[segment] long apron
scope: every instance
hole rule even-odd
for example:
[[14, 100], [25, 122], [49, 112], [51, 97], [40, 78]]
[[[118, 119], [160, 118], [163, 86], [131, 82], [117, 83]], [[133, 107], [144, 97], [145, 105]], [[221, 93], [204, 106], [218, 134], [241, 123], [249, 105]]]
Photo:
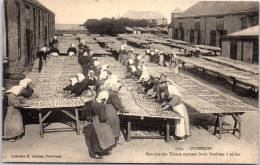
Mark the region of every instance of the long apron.
[[119, 137], [120, 135], [120, 121], [118, 116], [117, 113], [116, 109], [114, 108], [112, 104], [106, 104], [106, 112], [109, 124], [111, 128], [114, 138]]
[[184, 118], [176, 120], [175, 121], [175, 135], [179, 137], [189, 136], [191, 135], [190, 132], [190, 127], [189, 116], [186, 108], [184, 104], [180, 104], [172, 108], [177, 112]]
[[100, 124], [99, 119], [97, 115], [93, 117], [93, 125], [97, 135], [99, 143], [100, 143], [100, 147], [104, 150], [110, 147], [115, 144], [115, 140], [111, 129], [108, 123], [101, 123]]
[[17, 109], [12, 106], [8, 106], [7, 110], [7, 114], [5, 118], [4, 125], [4, 138], [8, 139], [10, 138], [14, 138], [14, 137], [22, 135], [24, 132], [23, 121], [21, 111]]

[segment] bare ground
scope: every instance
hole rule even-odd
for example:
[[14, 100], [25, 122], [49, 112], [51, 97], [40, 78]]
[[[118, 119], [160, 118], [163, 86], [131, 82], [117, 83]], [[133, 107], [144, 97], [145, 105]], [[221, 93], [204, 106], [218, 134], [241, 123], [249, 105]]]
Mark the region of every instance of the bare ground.
[[[213, 135], [214, 126], [216, 118], [212, 114], [202, 115], [191, 109], [188, 109], [191, 121], [191, 130], [192, 136], [182, 143], [177, 143], [173, 138], [168, 144], [162, 139], [137, 139], [126, 142], [122, 135], [120, 138], [120, 145], [113, 149], [112, 154], [101, 160], [96, 160], [89, 157], [83, 134], [77, 135], [76, 132], [64, 132], [46, 133], [42, 139], [39, 134], [39, 127], [36, 120], [31, 122], [25, 126], [25, 135], [20, 141], [14, 142], [8, 142], [4, 141], [2, 144], [2, 161], [7, 162], [54, 162], [95, 163], [102, 163], [106, 162], [115, 163], [123, 162], [134, 163], [140, 162], [145, 163], [153, 162], [154, 163], [200, 163], [204, 162], [211, 163], [257, 163], [258, 159], [258, 122], [259, 112], [247, 112], [242, 117], [242, 140], [236, 136], [232, 135], [231, 132], [224, 133], [221, 140], [216, 136]], [[238, 88], [238, 92], [231, 92], [232, 85], [227, 81], [222, 78], [218, 79], [209, 74], [205, 74], [204, 80], [197, 75], [201, 74], [191, 66], [184, 70], [179, 69], [181, 73], [191, 77], [200, 82], [208, 85], [214, 90], [216, 90], [255, 107], [258, 107], [258, 98], [245, 97], [239, 93], [246, 93], [244, 88]], [[147, 130], [153, 130], [150, 132], [146, 131], [137, 124], [134, 128], [133, 134], [153, 134], [154, 130], [158, 131], [156, 126], [147, 128]], [[33, 71], [26, 75], [31, 78], [36, 82], [38, 75], [36, 66]], [[232, 126], [234, 121], [228, 116], [225, 120], [226, 126]], [[70, 127], [58, 122], [50, 125], [49, 127]], [[194, 150], [194, 147], [211, 147], [210, 150]], [[14, 155], [23, 155], [27, 158], [13, 158]], [[44, 156], [41, 158], [33, 158], [33, 155], [39, 155]], [[52, 121], [60, 120], [54, 115]], [[240, 154], [240, 156], [232, 155], [232, 153]], [[51, 154], [57, 157], [52, 159]], [[151, 123], [157, 126], [158, 123]], [[224, 156], [220, 156], [223, 152]], [[65, 116], [59, 116], [65, 118]]]

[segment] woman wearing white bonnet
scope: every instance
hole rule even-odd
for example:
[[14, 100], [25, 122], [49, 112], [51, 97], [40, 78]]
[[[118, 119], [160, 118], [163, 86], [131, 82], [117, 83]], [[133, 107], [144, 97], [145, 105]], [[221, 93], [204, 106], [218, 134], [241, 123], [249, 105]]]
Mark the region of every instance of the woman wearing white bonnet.
[[54, 36], [54, 37], [51, 43], [52, 43], [52, 47], [56, 46], [57, 47], [58, 47], [58, 43], [57, 36]]
[[76, 76], [77, 79], [80, 84], [85, 78], [85, 77], [82, 73], [78, 73]]
[[78, 79], [74, 77], [75, 78], [71, 78], [70, 80], [70, 84], [64, 88], [63, 87], [63, 91], [70, 93], [73, 93], [73, 87], [76, 86], [74, 85], [78, 83]]
[[48, 51], [47, 47], [42, 47], [40, 51], [37, 52], [37, 56], [39, 59], [39, 64], [38, 68], [39, 74], [41, 72], [43, 65], [43, 61], [41, 60], [44, 60], [46, 64], [47, 60], [46, 62], [47, 58], [48, 55], [46, 54], [48, 54], [47, 49]]
[[68, 49], [67, 52], [69, 56], [76, 56], [77, 52], [77, 51], [74, 44], [72, 42], [71, 45]]
[[54, 45], [50, 50], [50, 54], [55, 57], [59, 56], [60, 53], [58, 48], [57, 47], [55, 43]]
[[23, 104], [19, 96], [20, 96], [21, 93], [23, 89], [23, 87], [19, 86], [14, 86], [9, 90], [7, 91], [8, 97], [8, 103], [7, 112], [4, 123], [4, 139], [11, 141], [14, 141], [21, 138], [24, 133], [24, 131], [23, 120], [22, 115], [19, 109], [23, 107], [29, 106], [27, 104]]
[[95, 61], [94, 64], [94, 65], [97, 69], [100, 65], [100, 62], [99, 61]]
[[110, 152], [115, 143], [115, 140], [110, 126], [108, 123], [108, 119], [106, 111], [106, 103], [109, 97], [109, 93], [106, 91], [101, 91], [96, 99], [96, 102], [90, 102], [86, 110], [89, 111], [89, 115], [91, 119], [91, 124], [87, 125], [89, 126], [84, 127], [83, 132], [85, 136], [85, 141], [86, 141], [90, 157], [96, 159], [102, 159], [104, 155], [109, 154], [109, 150]]
[[23, 88], [22, 93], [21, 91], [21, 96], [26, 97], [24, 98], [29, 98], [33, 95], [34, 91], [34, 89], [30, 87], [30, 85], [32, 82], [33, 81], [29, 78], [24, 78], [26, 79], [21, 80], [19, 84], [19, 86]]
[[161, 111], [171, 110], [176, 112], [183, 118], [175, 120], [175, 137], [176, 135], [179, 139], [178, 142], [182, 142], [186, 140], [185, 139], [186, 137], [191, 135], [190, 132], [190, 126], [189, 115], [187, 110], [185, 106], [182, 102], [181, 100], [182, 96], [177, 88], [173, 85], [168, 85], [168, 93], [164, 96], [165, 101], [161, 105]]
[[124, 54], [125, 56], [126, 54], [127, 53], [125, 48], [126, 48], [125, 44], [122, 44], [120, 49], [119, 52], [118, 60], [122, 65], [122, 63], [123, 58], [122, 60]]
[[118, 76], [114, 74], [112, 74], [104, 83], [104, 89], [108, 89], [115, 83], [119, 82]]
[[177, 53], [173, 53], [171, 58], [170, 61], [170, 66], [169, 64], [171, 71], [172, 69], [175, 74], [179, 74], [178, 67], [178, 58], [176, 54]]

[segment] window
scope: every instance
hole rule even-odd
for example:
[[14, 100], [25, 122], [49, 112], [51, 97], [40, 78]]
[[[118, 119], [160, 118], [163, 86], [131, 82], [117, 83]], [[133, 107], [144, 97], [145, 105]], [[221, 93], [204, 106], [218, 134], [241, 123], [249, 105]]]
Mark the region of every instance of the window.
[[242, 30], [247, 28], [247, 21], [245, 17], [244, 17], [242, 18], [241, 19], [241, 28]]
[[259, 23], [259, 17], [258, 16], [254, 16], [253, 18], [252, 16], [252, 26], [258, 25]]
[[195, 26], [194, 24], [195, 28], [195, 29], [199, 30], [200, 28], [200, 19], [195, 19]]
[[258, 64], [259, 62], [259, 49], [258, 42], [256, 41], [254, 42], [253, 43], [253, 58], [252, 63], [254, 64]]
[[30, 7], [27, 5], [25, 5], [25, 9], [26, 23], [26, 28], [29, 29], [30, 29]]
[[178, 28], [175, 28], [174, 35], [174, 39], [178, 39]]
[[41, 32], [40, 34], [41, 30], [41, 27], [40, 29], [41, 25], [41, 15], [40, 17], [41, 14], [39, 9], [38, 11], [38, 37], [40, 40], [41, 36]]
[[17, 18], [17, 30], [18, 34], [17, 32], [18, 38], [18, 44], [17, 42], [18, 46], [18, 59], [22, 58], [21, 57], [21, 17], [20, 13], [21, 15], [20, 11], [21, 13], [20, 8], [20, 4], [18, 3], [16, 3]]
[[178, 22], [178, 28], [182, 28], [182, 23], [180, 19]]
[[4, 17], [5, 15], [5, 21], [4, 19], [5, 23], [4, 21], [5, 25], [5, 31], [6, 37], [5, 35], [6, 43], [6, 47], [5, 45], [6, 49], [6, 55], [5, 53], [6, 57], [9, 57], [9, 53], [8, 40], [8, 27], [7, 12], [7, 1], [4, 1], [4, 13], [5, 11], [4, 15], [5, 13]]
[[217, 30], [224, 30], [224, 17], [218, 17], [217, 20], [217, 28], [216, 26]]
[[37, 22], [36, 17], [36, 10], [37, 9], [33, 8], [33, 18], [34, 30], [34, 34], [33, 38], [34, 36], [34, 42], [36, 46], [36, 20]]

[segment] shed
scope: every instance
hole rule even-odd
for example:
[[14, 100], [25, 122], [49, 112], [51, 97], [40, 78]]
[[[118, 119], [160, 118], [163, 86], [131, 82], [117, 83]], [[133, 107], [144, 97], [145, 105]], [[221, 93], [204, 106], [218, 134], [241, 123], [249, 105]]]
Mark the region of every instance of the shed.
[[222, 51], [221, 55], [224, 57], [228, 57], [229, 58], [246, 62], [256, 64], [258, 64], [259, 46], [258, 47], [259, 39], [259, 24], [255, 26], [251, 27], [244, 30], [232, 33], [228, 35], [224, 36], [221, 37], [222, 47]]

